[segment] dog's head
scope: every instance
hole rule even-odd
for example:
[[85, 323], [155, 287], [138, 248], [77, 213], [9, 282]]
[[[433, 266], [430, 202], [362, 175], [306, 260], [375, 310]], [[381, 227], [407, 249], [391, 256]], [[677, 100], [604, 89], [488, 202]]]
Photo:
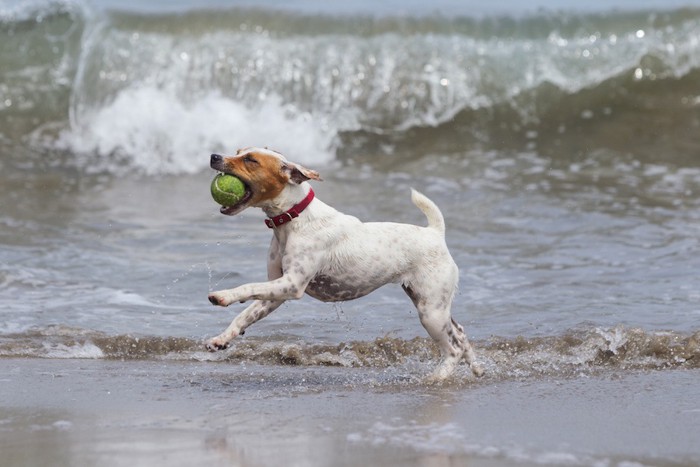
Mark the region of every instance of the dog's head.
[[238, 150], [235, 156], [224, 156], [216, 154], [211, 154], [210, 165], [212, 169], [238, 177], [245, 184], [245, 193], [242, 199], [233, 206], [220, 208], [222, 213], [228, 215], [235, 215], [249, 207], [261, 207], [278, 197], [288, 185], [298, 185], [309, 180], [322, 180], [318, 172], [288, 161], [280, 153], [264, 148], [256, 148], [252, 147]]

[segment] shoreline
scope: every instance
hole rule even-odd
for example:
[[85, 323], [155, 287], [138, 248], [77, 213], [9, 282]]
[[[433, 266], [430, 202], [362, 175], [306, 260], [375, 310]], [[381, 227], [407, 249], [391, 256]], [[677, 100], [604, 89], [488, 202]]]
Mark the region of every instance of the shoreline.
[[0, 359], [0, 450], [10, 466], [55, 465], [147, 466], [155, 463], [172, 465], [309, 466], [338, 465], [434, 466], [551, 465], [698, 465], [700, 450], [695, 438], [700, 431], [700, 370], [688, 370], [612, 373], [594, 377], [485, 381], [474, 384], [432, 386], [383, 380], [382, 371], [328, 367], [316, 368], [189, 362], [22, 359]]

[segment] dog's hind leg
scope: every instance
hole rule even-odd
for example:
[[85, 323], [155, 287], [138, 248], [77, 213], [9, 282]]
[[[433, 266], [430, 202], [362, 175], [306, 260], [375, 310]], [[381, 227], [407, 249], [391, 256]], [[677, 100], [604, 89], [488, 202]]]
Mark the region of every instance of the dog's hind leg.
[[477, 363], [475, 353], [461, 325], [456, 322], [453, 318], [451, 318], [452, 332], [456, 335], [461, 335], [463, 340], [465, 350], [463, 355], [466, 362], [475, 376], [480, 377], [484, 375], [484, 371], [480, 364]]
[[453, 373], [460, 360], [464, 358], [475, 376], [480, 377], [484, 372], [480, 365], [476, 362], [475, 353], [464, 332], [463, 328], [452, 318], [450, 313], [453, 295], [453, 291], [447, 287], [441, 287], [431, 284], [424, 287], [414, 285], [404, 285], [404, 289], [412, 300], [418, 311], [420, 321], [428, 333], [438, 345], [443, 359], [431, 376], [431, 381], [443, 381]]

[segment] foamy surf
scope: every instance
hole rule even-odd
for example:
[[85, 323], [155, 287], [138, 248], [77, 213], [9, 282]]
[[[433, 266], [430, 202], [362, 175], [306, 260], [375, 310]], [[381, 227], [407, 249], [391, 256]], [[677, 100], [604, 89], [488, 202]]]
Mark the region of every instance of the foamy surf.
[[138, 86], [120, 91], [113, 101], [101, 107], [85, 111], [70, 128], [63, 131], [55, 143], [57, 148], [75, 153], [79, 159], [78, 164], [88, 172], [121, 172], [120, 165], [128, 170], [136, 170], [147, 175], [193, 173], [208, 168], [208, 160], [201, 152], [234, 152], [238, 148], [254, 145], [290, 148], [301, 163], [320, 165], [332, 159], [331, 144], [332, 134], [323, 131], [322, 125], [309, 114], [296, 111], [291, 104], [284, 104], [273, 95], [251, 108], [213, 91], [186, 104], [174, 91], [151, 86]]
[[[110, 335], [99, 332], [62, 326], [51, 326], [0, 336], [0, 356], [9, 357], [140, 360], [201, 361], [313, 367], [395, 368], [401, 371], [426, 371], [439, 361], [439, 351], [429, 338], [417, 337], [409, 340], [385, 336], [372, 341], [354, 341], [337, 344], [312, 343], [307, 341], [269, 338], [239, 338], [228, 350], [215, 353], [205, 352], [201, 341], [192, 338], [125, 335]], [[609, 369], [620, 371], [645, 370], [660, 370], [674, 368], [700, 368], [700, 332], [689, 334], [660, 331], [647, 331], [636, 328], [615, 327], [611, 329], [596, 328], [570, 331], [560, 336], [538, 337], [493, 338], [474, 341], [478, 359], [486, 369], [488, 378], [504, 379], [591, 375]]]

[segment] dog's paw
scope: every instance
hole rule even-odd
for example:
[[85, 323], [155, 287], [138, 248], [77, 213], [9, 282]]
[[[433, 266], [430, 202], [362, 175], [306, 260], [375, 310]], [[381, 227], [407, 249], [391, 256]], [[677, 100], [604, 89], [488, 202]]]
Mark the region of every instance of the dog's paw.
[[433, 372], [424, 379], [424, 382], [429, 385], [433, 385], [445, 383], [448, 379], [452, 377], [455, 369], [455, 365], [453, 359], [445, 359]]
[[218, 292], [212, 292], [208, 295], [208, 299], [213, 305], [225, 307], [229, 305], [233, 302], [225, 291], [220, 291]]
[[481, 365], [477, 363], [471, 363], [470, 368], [475, 377], [480, 378], [484, 376], [485, 372], [485, 371]]
[[224, 339], [219, 336], [211, 339], [206, 342], [205, 346], [208, 351], [214, 352], [226, 349], [230, 346], [230, 341]]

